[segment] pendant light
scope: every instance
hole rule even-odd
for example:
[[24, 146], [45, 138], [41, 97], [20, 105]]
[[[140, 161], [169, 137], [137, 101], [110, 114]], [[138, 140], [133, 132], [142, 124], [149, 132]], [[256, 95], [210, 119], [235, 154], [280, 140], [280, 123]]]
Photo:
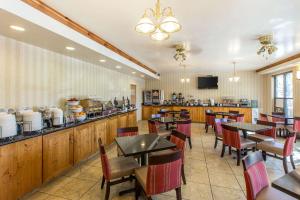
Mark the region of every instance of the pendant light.
[[240, 79], [240, 77], [236, 75], [236, 62], [233, 62], [234, 67], [234, 71], [233, 76], [229, 78], [229, 81], [232, 82], [238, 82]]

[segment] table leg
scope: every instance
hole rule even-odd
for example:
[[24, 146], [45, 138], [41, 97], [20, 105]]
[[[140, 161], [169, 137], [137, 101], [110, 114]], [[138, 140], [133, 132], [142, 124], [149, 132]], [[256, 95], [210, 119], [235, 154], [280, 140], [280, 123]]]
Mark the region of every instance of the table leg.
[[169, 123], [166, 123], [166, 130], [169, 130]]
[[243, 134], [243, 137], [246, 138], [247, 136], [247, 131], [246, 130], [242, 130]]
[[145, 166], [147, 162], [147, 161], [146, 158], [147, 160], [147, 155], [145, 154], [141, 154], [141, 166]]

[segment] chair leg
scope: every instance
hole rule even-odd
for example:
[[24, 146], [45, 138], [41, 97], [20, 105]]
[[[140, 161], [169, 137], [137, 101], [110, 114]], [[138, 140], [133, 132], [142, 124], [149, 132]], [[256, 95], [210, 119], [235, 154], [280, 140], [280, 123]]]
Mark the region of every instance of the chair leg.
[[188, 137], [188, 140], [189, 144], [191, 150], [192, 148], [192, 146], [191, 137]]
[[240, 149], [237, 149], [237, 166], [240, 166], [240, 160], [241, 154]]
[[287, 159], [287, 157], [284, 157], [283, 160], [283, 167], [286, 175], [288, 172]]
[[265, 151], [262, 151], [262, 156], [264, 161], [268, 160], [267, 159], [267, 155]]
[[225, 157], [224, 156], [226, 146], [224, 143], [222, 147], [221, 157]]
[[141, 189], [137, 180], [135, 180], [135, 200], [138, 200], [139, 195], [140, 197]]
[[208, 131], [208, 124], [206, 122], [205, 126], [206, 134]]
[[293, 169], [296, 169], [295, 166], [293, 158], [293, 155], [290, 155], [290, 159]]
[[185, 186], [186, 184], [186, 180], [184, 168], [184, 165], [182, 165], [181, 172], [183, 183]]
[[181, 191], [181, 187], [175, 189], [176, 191], [176, 199], [178, 200], [182, 200]]
[[109, 199], [110, 191], [110, 183], [111, 182], [107, 181], [106, 187], [105, 200], [108, 200]]
[[232, 149], [230, 145], [229, 147], [229, 155], [233, 154], [232, 153]]
[[101, 189], [103, 189], [105, 181], [105, 177], [103, 176], [102, 178]]
[[218, 140], [216, 136], [215, 139], [214, 149], [216, 149], [218, 142]]

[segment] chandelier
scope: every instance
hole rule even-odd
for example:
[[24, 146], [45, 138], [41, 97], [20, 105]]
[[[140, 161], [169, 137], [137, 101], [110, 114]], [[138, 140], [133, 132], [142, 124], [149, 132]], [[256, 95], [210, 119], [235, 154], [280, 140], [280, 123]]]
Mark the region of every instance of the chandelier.
[[238, 82], [240, 79], [240, 77], [236, 75], [236, 62], [233, 62], [234, 67], [234, 71], [233, 76], [229, 78], [229, 81], [232, 82]]
[[167, 7], [163, 9], [161, 9], [160, 0], [157, 0], [157, 2], [154, 10], [150, 8], [146, 9], [142, 17], [139, 21], [135, 28], [136, 31], [140, 33], [146, 34], [150, 34], [151, 38], [154, 40], [160, 41], [165, 40], [169, 38], [170, 34], [178, 31], [181, 29], [181, 25], [179, 24], [177, 19], [175, 18], [171, 7]]
[[186, 50], [183, 45], [178, 45], [176, 46], [175, 55], [172, 57], [178, 62], [179, 62], [180, 65], [185, 61], [187, 57], [186, 54]]
[[184, 71], [183, 76], [184, 74], [184, 77], [180, 79], [181, 83], [190, 83], [190, 80], [191, 79], [187, 78], [186, 69], [186, 65], [183, 65]]
[[257, 54], [259, 55], [263, 54], [262, 55], [265, 59], [269, 59], [267, 58], [276, 51], [277, 51], [277, 47], [275, 45], [273, 41], [273, 36], [271, 35], [265, 35], [258, 38], [258, 39], [261, 45], [261, 47], [258, 51]]

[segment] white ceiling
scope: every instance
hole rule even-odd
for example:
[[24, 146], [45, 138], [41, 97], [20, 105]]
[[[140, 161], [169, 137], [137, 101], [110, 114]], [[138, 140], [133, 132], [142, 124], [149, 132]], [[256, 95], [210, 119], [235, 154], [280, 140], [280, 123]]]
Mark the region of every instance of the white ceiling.
[[[0, 34], [8, 37], [46, 49], [68, 56], [76, 58], [97, 65], [124, 73], [133, 76], [141, 78], [148, 76], [121, 63], [100, 54], [88, 48], [43, 28], [26, 20], [8, 12], [0, 9], [0, 18], [4, 20], [0, 24]], [[10, 25], [16, 25], [25, 28], [25, 32], [20, 32], [10, 29]], [[75, 51], [69, 51], [64, 48], [67, 46], [75, 47]], [[101, 58], [102, 59], [106, 60], [105, 64], [100, 62]], [[117, 70], [116, 66], [120, 66], [122, 68]], [[131, 74], [134, 70], [135, 74]]]
[[[170, 6], [172, 7], [176, 16], [183, 27], [182, 31], [173, 34], [169, 40], [161, 42], [152, 41], [149, 37], [138, 34], [134, 30], [135, 25], [143, 13], [144, 9], [150, 7], [154, 7], [155, 0], [87, 0], [83, 1], [65, 0], [44, 0], [45, 3], [102, 37], [139, 60], [150, 67], [161, 72], [172, 71], [180, 69], [178, 65], [173, 59], [174, 50], [170, 46], [179, 42], [187, 42], [191, 43], [191, 49], [199, 53], [191, 53], [187, 61], [187, 65], [189, 70], [197, 72], [214, 71], [225, 71], [232, 70], [231, 62], [237, 59], [237, 66], [238, 70], [254, 70], [277, 60], [294, 54], [300, 51], [300, 0], [191, 0], [187, 1], [177, 0], [161, 0], [163, 7]], [[258, 41], [256, 41], [257, 35], [273, 33], [279, 49], [275, 55], [267, 61], [256, 53], [259, 47]]]

